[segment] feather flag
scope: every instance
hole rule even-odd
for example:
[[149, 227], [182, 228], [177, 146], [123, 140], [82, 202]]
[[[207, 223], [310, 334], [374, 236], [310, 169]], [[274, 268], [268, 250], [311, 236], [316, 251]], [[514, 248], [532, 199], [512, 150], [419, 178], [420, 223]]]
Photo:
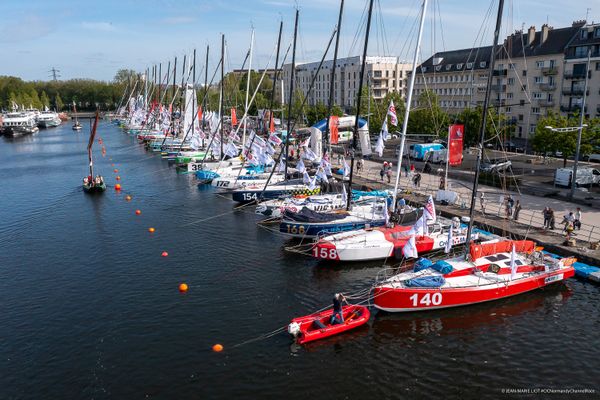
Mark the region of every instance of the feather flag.
[[510, 263], [511, 273], [511, 280], [515, 279], [517, 270], [517, 266], [515, 261], [516, 259], [516, 251], [514, 243], [513, 242], [511, 253]]
[[451, 225], [448, 231], [447, 242], [446, 241], [444, 252], [446, 253], [450, 253], [453, 244], [453, 240], [452, 227]]
[[379, 157], [382, 157], [384, 149], [384, 141], [382, 133], [380, 133], [375, 147], [375, 151], [376, 151]]
[[427, 220], [430, 220], [434, 222], [436, 221], [436, 216], [435, 205], [433, 199], [431, 195], [430, 194], [428, 200], [424, 208], [424, 213], [422, 213], [426, 216]]
[[232, 126], [236, 126], [238, 123], [236, 115], [236, 111], [235, 108], [231, 108], [231, 124]]
[[418, 252], [416, 246], [415, 236], [413, 235], [406, 243], [403, 247], [402, 251], [404, 256], [407, 258], [418, 258]]
[[390, 116], [390, 121], [392, 125], [397, 126], [398, 122], [397, 118], [396, 111], [393, 101], [391, 99], [387, 114], [388, 115]]

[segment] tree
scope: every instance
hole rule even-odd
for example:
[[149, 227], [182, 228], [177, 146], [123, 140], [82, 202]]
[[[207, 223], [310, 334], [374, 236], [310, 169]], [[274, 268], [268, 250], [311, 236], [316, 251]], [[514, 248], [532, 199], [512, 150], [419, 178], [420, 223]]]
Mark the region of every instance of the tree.
[[391, 125], [388, 118], [388, 132], [401, 131], [402, 123], [404, 117], [405, 105], [400, 93], [396, 92], [388, 92], [384, 98], [380, 101], [371, 98], [371, 114], [369, 120], [369, 129], [371, 133], [376, 133], [380, 132], [384, 120], [387, 116], [387, 112], [391, 101], [393, 100], [398, 120], [398, 126]]
[[115, 83], [120, 84], [126, 85], [125, 84], [133, 82], [137, 79], [138, 75], [134, 70], [128, 69], [122, 69], [118, 70], [113, 79], [114, 84]]
[[51, 107], [50, 106], [50, 101], [45, 91], [43, 90], [42, 90], [40, 98], [41, 104], [42, 102], [42, 107], [47, 108]]
[[[568, 116], [558, 115], [550, 111], [547, 115], [539, 120], [536, 129], [535, 134], [532, 140], [534, 150], [544, 154], [556, 152], [562, 153], [564, 167], [566, 167], [567, 158], [575, 155], [578, 132], [575, 130], [568, 132], [556, 132], [545, 127], [548, 126], [555, 128], [578, 127], [580, 118], [578, 114], [573, 114]], [[593, 143], [598, 143], [600, 140], [600, 118], [590, 119], [584, 118], [584, 124], [589, 125], [583, 128], [581, 140], [580, 154], [591, 154], [594, 150]]]
[[446, 137], [448, 126], [450, 122], [449, 115], [440, 108], [438, 96], [432, 90], [427, 90], [419, 97], [418, 106], [412, 110], [409, 116], [408, 131], [414, 134], [421, 134], [434, 135], [440, 137]]
[[55, 97], [55, 106], [57, 111], [62, 111], [64, 107], [64, 104], [59, 94], [57, 93]]

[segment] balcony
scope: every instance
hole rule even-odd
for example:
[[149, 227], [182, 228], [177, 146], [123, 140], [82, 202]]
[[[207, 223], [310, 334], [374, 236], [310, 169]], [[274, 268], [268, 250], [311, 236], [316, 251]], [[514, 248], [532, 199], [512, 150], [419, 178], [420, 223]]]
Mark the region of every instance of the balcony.
[[540, 69], [542, 70], [541, 71], [544, 76], [548, 76], [555, 75], [558, 73], [558, 69], [555, 67], [544, 67]]
[[[561, 105], [560, 107], [560, 111], [563, 112], [580, 112], [581, 108], [581, 106], [579, 105], [570, 105], [572, 106], [566, 105]], [[587, 112], [587, 105], [585, 108], [585, 112]]]
[[[582, 88], [575, 88], [563, 87], [562, 91], [563, 95], [572, 96], [582, 96], [584, 91], [584, 89]], [[586, 92], [586, 96], [589, 95], [589, 88]]]
[[518, 121], [517, 117], [512, 117], [510, 118], [506, 121], [507, 125], [515, 125], [519, 122]]
[[555, 84], [545, 83], [540, 83], [539, 86], [540, 90], [545, 91], [553, 91], [556, 89], [556, 85]]
[[[566, 55], [565, 54], [565, 59], [587, 59], [587, 51], [579, 53], [575, 53], [574, 51], [568, 51]], [[591, 56], [592, 58], [600, 56], [600, 50], [596, 51], [591, 51]]]
[[493, 91], [500, 92], [505, 92], [506, 90], [506, 85], [500, 84], [495, 84], [491, 86], [491, 90]]
[[[577, 72], [575, 73], [572, 71], [568, 71], [564, 73], [564, 78], [567, 79], [585, 79], [585, 71], [581, 72]], [[588, 74], [588, 78], [591, 78], [591, 71], [589, 71]]]
[[500, 70], [494, 70], [493, 72], [493, 76], [507, 76], [508, 69], [502, 69]]
[[492, 106], [497, 107], [501, 107], [506, 105], [506, 99], [495, 99], [493, 100], [492, 101]]
[[541, 107], [553, 107], [555, 103], [554, 104], [554, 100], [553, 100], [542, 99], [538, 100], [538, 105]]

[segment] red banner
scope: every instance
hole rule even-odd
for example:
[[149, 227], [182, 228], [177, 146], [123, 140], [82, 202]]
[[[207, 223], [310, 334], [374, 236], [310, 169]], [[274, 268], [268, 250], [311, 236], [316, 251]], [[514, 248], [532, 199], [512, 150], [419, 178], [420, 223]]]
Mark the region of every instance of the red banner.
[[450, 166], [456, 166], [461, 165], [463, 156], [462, 157], [463, 147], [464, 125], [453, 124], [449, 127], [448, 144], [448, 162]]
[[269, 129], [270, 133], [274, 133], [275, 132], [275, 128], [274, 119], [273, 115], [270, 115], [270, 124]]
[[330, 136], [330, 143], [333, 144], [338, 144], [339, 136], [338, 126], [339, 124], [339, 120], [338, 116], [330, 116], [329, 126]]
[[202, 121], [202, 119], [203, 111], [201, 106], [199, 106], [198, 109], [198, 114], [197, 112], [198, 118], [199, 119], [197, 120]]

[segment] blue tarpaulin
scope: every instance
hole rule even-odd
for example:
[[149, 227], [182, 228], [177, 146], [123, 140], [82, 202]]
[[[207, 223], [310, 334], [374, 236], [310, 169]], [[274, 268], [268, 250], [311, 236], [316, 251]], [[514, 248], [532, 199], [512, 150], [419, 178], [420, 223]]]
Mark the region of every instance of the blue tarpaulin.
[[443, 274], [447, 274], [453, 271], [453, 267], [448, 263], [446, 261], [440, 260], [431, 266], [431, 267], [435, 270]]
[[433, 263], [429, 259], [425, 258], [419, 258], [414, 264], [413, 272], [417, 272], [427, 268], [431, 267]]
[[445, 283], [445, 279], [441, 276], [426, 276], [422, 277], [418, 277], [404, 281], [405, 286], [412, 287], [441, 287]]

